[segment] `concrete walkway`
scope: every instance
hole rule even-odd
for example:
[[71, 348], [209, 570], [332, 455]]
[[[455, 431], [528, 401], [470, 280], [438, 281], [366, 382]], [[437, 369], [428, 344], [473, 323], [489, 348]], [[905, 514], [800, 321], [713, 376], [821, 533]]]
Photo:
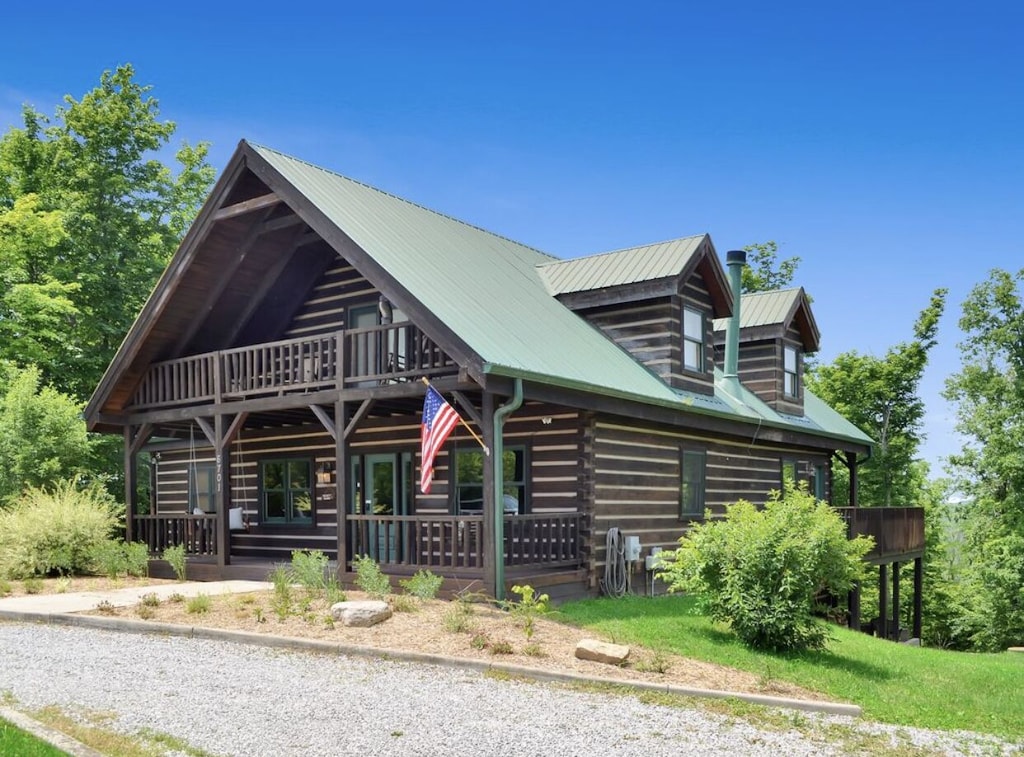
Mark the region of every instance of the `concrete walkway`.
[[253, 592], [272, 589], [273, 585], [266, 582], [238, 580], [227, 581], [166, 583], [154, 585], [95, 591], [27, 595], [16, 597], [0, 598], [0, 610], [10, 618], [15, 613], [24, 613], [28, 615], [44, 615], [83, 612], [95, 609], [102, 601], [116, 607], [127, 607], [137, 605], [143, 595], [155, 594], [163, 601], [176, 593], [190, 598], [200, 594], [215, 595]]

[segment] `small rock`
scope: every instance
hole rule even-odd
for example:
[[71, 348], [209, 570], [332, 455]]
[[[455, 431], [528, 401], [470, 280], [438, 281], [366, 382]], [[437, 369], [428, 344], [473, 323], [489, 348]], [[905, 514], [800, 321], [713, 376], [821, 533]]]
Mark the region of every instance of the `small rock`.
[[630, 654], [629, 646], [618, 645], [592, 639], [584, 639], [577, 644], [575, 650], [575, 658], [589, 660], [612, 665], [620, 665], [624, 663]]
[[365, 600], [363, 601], [345, 601], [334, 604], [331, 608], [332, 617], [336, 620], [340, 620], [345, 627], [368, 627], [389, 619], [392, 615], [392, 611], [387, 602], [375, 600]]
[[920, 638], [916, 637], [912, 637], [902, 642], [905, 645], [910, 646], [921, 647], [921, 642]]
[[1007, 651], [1017, 653], [1024, 653], [1024, 646], [1010, 646]]

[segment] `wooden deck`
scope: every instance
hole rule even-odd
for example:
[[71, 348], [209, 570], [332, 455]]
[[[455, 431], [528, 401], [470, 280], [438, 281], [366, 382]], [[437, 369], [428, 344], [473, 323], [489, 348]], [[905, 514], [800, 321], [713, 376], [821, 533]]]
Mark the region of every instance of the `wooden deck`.
[[215, 403], [273, 395], [402, 382], [457, 373], [457, 365], [432, 340], [409, 322], [339, 331], [329, 335], [284, 340], [189, 356], [152, 364], [136, 390], [129, 407], [134, 410], [165, 408], [188, 404]]
[[896, 561], [907, 561], [923, 556], [925, 546], [924, 527], [924, 508], [902, 507], [876, 507], [862, 506], [854, 507], [836, 508], [848, 525], [848, 533], [851, 538], [860, 535], [868, 535], [874, 539], [874, 548], [865, 556], [865, 560], [874, 564], [884, 564]]

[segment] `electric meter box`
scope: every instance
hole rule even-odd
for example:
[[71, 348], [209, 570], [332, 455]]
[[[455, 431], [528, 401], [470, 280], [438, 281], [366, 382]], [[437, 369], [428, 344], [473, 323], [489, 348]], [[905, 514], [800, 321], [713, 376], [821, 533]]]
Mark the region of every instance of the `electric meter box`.
[[625, 537], [625, 543], [624, 547], [625, 559], [628, 562], [634, 562], [640, 560], [641, 546], [639, 536], [632, 535]]

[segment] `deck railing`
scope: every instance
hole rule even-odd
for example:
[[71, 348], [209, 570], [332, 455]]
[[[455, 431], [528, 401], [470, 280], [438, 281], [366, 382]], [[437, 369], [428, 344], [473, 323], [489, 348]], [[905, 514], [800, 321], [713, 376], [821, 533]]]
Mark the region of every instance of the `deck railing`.
[[129, 535], [129, 541], [141, 541], [147, 545], [151, 555], [158, 556], [169, 547], [184, 546], [186, 555], [217, 555], [217, 516], [213, 514], [204, 514], [194, 515], [181, 513], [153, 515], [135, 515], [133, 533]]
[[[347, 546], [350, 556], [369, 555], [386, 571], [388, 566], [431, 569], [453, 573], [464, 572], [478, 574], [483, 568], [483, 544], [484, 522], [482, 515], [403, 516], [347, 515], [346, 520], [348, 532]], [[506, 515], [504, 519], [505, 566], [576, 567], [582, 565], [582, 532], [583, 514], [578, 513]]]
[[902, 557], [910, 558], [920, 556], [924, 549], [924, 512], [923, 508], [905, 507], [861, 507], [836, 508], [848, 525], [848, 534], [852, 537], [860, 535], [868, 535], [874, 538], [875, 546], [865, 559], [880, 562]]
[[342, 331], [332, 334], [278, 341], [195, 355], [153, 364], [138, 386], [130, 405], [137, 409], [233, 400], [272, 394], [314, 391], [331, 387], [361, 387], [415, 380], [420, 377], [454, 373], [458, 367], [437, 345], [411, 323], [404, 322]]

